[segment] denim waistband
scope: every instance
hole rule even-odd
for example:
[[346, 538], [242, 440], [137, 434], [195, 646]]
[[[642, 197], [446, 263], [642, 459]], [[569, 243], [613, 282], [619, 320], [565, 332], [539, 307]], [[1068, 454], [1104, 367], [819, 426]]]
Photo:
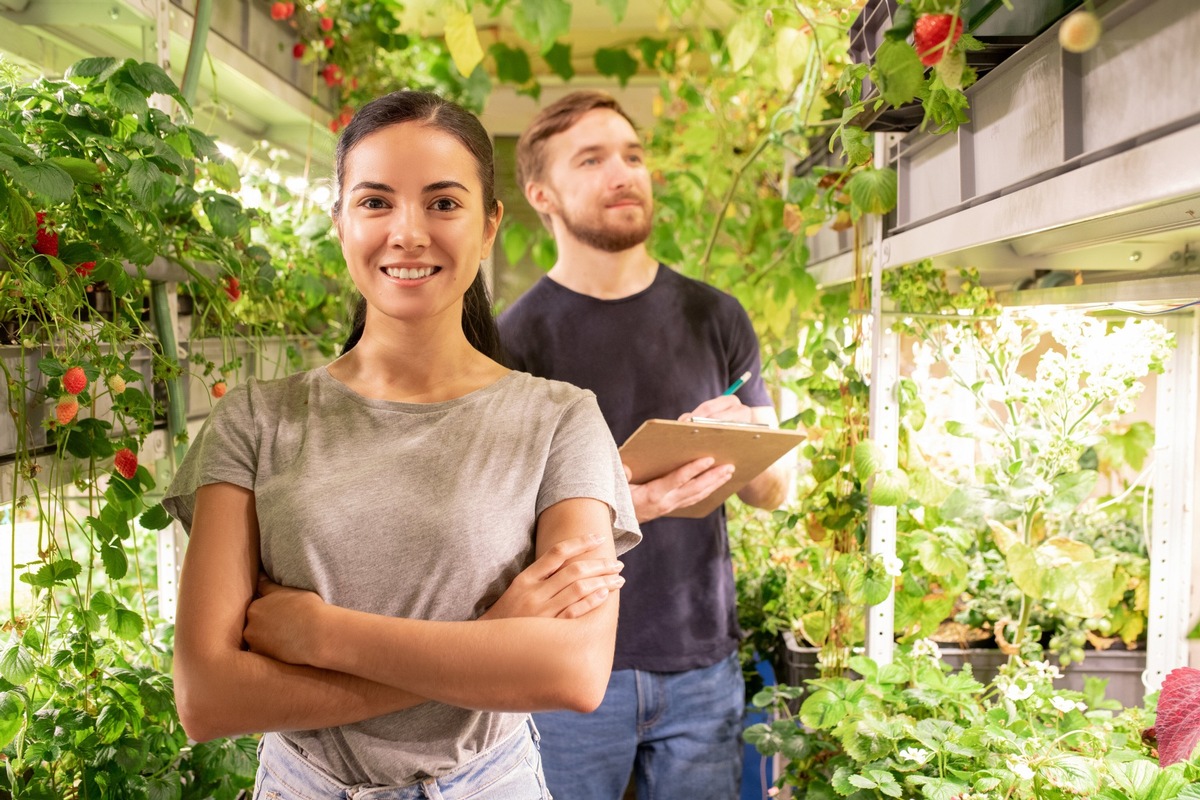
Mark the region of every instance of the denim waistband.
[[[437, 778], [428, 778], [406, 786], [345, 785], [314, 764], [279, 735], [265, 735], [259, 747], [260, 764], [271, 776], [298, 800], [448, 800], [473, 795], [485, 788], [489, 780], [495, 780], [517, 767], [532, 747], [539, 747], [540, 735], [531, 718], [525, 724], [516, 726], [512, 733], [490, 748], [475, 755], [448, 773]], [[267, 800], [269, 793], [265, 796], [256, 800]]]

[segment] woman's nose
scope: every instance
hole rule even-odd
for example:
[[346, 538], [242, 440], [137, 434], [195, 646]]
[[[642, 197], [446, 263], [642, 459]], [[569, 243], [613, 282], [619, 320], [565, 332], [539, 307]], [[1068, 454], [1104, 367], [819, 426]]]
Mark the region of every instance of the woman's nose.
[[405, 205], [397, 207], [393, 216], [393, 222], [389, 238], [389, 245], [405, 250], [417, 250], [428, 246], [430, 242], [429, 233], [426, 224], [423, 208], [413, 208]]

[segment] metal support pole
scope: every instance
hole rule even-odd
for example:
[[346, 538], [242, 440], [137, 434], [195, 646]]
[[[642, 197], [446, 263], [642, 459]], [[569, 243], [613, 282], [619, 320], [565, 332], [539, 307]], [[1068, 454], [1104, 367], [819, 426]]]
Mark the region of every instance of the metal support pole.
[[[873, 252], [871, 270], [871, 356], [869, 424], [871, 438], [883, 451], [883, 469], [895, 469], [898, 458], [898, 433], [899, 429], [897, 391], [899, 372], [899, 336], [891, 330], [882, 313], [882, 274], [885, 255], [883, 217], [872, 219]], [[867, 609], [866, 630], [866, 655], [880, 664], [891, 663], [894, 647], [894, 591], [884, 601]], [[890, 506], [884, 507], [872, 505], [868, 511], [869, 552], [894, 559], [896, 550], [896, 509]], [[874, 164], [884, 166], [887, 162], [887, 135], [876, 133]]]
[[1153, 486], [1153, 507], [1150, 538], [1150, 584], [1147, 659], [1143, 680], [1147, 692], [1158, 691], [1167, 672], [1188, 663], [1188, 631], [1194, 543], [1198, 536], [1195, 508], [1197, 470], [1195, 449], [1200, 365], [1200, 315], [1195, 310], [1191, 314], [1167, 317], [1163, 322], [1176, 336], [1177, 348], [1157, 380]]

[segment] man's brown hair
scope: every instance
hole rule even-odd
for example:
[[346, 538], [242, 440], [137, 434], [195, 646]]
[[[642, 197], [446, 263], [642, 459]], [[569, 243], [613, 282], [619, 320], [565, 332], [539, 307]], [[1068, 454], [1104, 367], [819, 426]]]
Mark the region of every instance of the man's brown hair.
[[596, 90], [581, 90], [570, 93], [540, 111], [521, 135], [517, 144], [517, 181], [522, 192], [529, 180], [539, 180], [542, 176], [546, 143], [550, 138], [571, 128], [588, 112], [598, 109], [609, 109], [621, 115], [636, 129], [634, 122], [610, 94]]

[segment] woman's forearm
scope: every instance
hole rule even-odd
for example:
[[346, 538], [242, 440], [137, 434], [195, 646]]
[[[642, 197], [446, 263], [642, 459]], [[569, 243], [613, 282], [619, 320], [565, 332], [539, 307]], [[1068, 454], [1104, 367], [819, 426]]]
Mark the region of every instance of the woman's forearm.
[[313, 662], [322, 667], [395, 687], [442, 702], [475, 709], [499, 711], [527, 711], [566, 709], [587, 712], [595, 709], [602, 700], [611, 670], [615, 641], [617, 598], [615, 592], [601, 607], [578, 619], [531, 618], [444, 622], [389, 618], [328, 606], [323, 611], [314, 633], [323, 644], [315, 646]]
[[203, 659], [190, 658], [188, 653], [177, 653], [175, 669], [176, 699], [181, 722], [191, 738], [201, 741], [232, 735], [270, 731], [322, 728], [352, 723], [417, 705], [426, 700], [410, 692], [351, 675], [310, 667], [286, 664], [246, 651], [237, 650], [215, 654]]

